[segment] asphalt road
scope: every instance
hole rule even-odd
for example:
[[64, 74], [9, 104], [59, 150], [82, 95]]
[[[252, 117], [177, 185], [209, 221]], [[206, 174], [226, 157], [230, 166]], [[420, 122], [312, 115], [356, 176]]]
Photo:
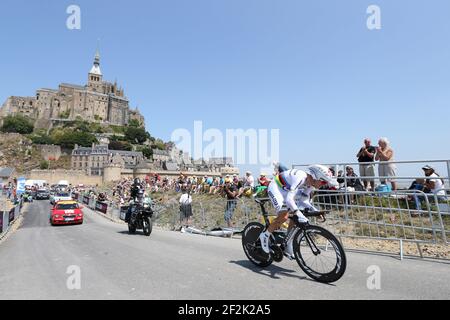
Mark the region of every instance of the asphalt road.
[[[159, 230], [155, 230], [150, 238], [141, 234], [128, 235], [126, 226], [109, 221], [87, 209], [85, 225], [76, 226], [50, 227], [48, 220], [50, 206], [46, 200], [31, 205], [25, 215], [22, 226], [4, 242], [0, 244], [0, 299], [195, 299], [231, 300], [300, 299], [448, 299], [450, 295], [450, 266], [447, 262], [426, 261], [415, 259], [401, 261], [395, 257], [347, 252], [348, 269], [343, 279], [333, 285], [321, 284], [308, 279], [295, 262], [285, 261], [262, 270], [253, 266], [245, 257], [239, 240], [206, 237]], [[368, 290], [367, 281], [371, 275], [367, 273], [369, 266], [378, 266], [381, 272], [380, 290]], [[67, 286], [68, 278], [74, 275], [67, 273], [69, 266], [79, 266], [81, 289], [69, 290]]]

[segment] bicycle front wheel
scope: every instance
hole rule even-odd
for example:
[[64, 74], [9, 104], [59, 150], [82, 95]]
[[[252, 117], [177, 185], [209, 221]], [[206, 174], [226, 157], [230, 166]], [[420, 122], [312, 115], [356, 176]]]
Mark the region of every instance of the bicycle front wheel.
[[306, 274], [317, 281], [324, 283], [332, 283], [337, 281], [345, 274], [347, 263], [345, 252], [342, 245], [339, 241], [332, 233], [325, 229], [317, 226], [307, 226], [304, 230], [300, 230], [296, 235], [294, 239], [294, 252], [297, 263]]

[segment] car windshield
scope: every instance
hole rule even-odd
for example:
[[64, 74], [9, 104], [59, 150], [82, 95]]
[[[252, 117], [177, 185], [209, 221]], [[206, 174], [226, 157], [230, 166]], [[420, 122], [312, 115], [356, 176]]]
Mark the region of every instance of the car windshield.
[[78, 205], [74, 203], [75, 204], [58, 204], [56, 208], [58, 210], [70, 210], [77, 209], [78, 207]]
[[57, 196], [60, 197], [69, 197], [69, 194], [67, 193], [58, 193]]

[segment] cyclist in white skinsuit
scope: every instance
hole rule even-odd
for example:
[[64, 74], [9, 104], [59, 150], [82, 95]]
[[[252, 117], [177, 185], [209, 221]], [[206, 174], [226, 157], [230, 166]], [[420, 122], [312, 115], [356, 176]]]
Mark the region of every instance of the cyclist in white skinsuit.
[[[264, 252], [270, 253], [269, 240], [273, 232], [281, 227], [289, 218], [290, 213], [296, 214], [300, 223], [308, 223], [308, 220], [299, 210], [319, 211], [310, 203], [310, 195], [313, 190], [327, 184], [336, 185], [337, 183], [333, 177], [331, 172], [327, 167], [320, 165], [314, 165], [309, 167], [304, 171], [295, 169], [283, 171], [278, 174], [268, 188], [268, 193], [273, 205], [277, 212], [278, 216], [269, 227], [268, 230], [260, 235], [260, 239]], [[285, 253], [289, 258], [293, 259], [293, 239], [289, 239]], [[291, 220], [289, 226], [290, 231], [296, 224]], [[299, 207], [295, 200], [298, 195], [300, 196]]]

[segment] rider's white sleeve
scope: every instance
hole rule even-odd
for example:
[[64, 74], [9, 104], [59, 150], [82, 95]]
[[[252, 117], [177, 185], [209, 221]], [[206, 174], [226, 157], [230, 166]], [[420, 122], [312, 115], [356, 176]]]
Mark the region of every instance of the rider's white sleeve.
[[320, 211], [312, 205], [309, 198], [307, 199], [303, 199], [299, 201], [299, 204], [300, 208], [305, 209], [309, 209], [309, 211], [311, 211], [315, 212]]
[[320, 211], [312, 205], [311, 202], [310, 196], [312, 191], [313, 191], [312, 188], [307, 188], [309, 189], [299, 190], [299, 191], [297, 195], [298, 199], [297, 203], [302, 210], [305, 209], [315, 212]]
[[295, 211], [299, 210], [299, 209], [295, 200], [297, 192], [295, 191], [289, 191], [286, 197], [285, 201], [287, 208], [294, 212]]

